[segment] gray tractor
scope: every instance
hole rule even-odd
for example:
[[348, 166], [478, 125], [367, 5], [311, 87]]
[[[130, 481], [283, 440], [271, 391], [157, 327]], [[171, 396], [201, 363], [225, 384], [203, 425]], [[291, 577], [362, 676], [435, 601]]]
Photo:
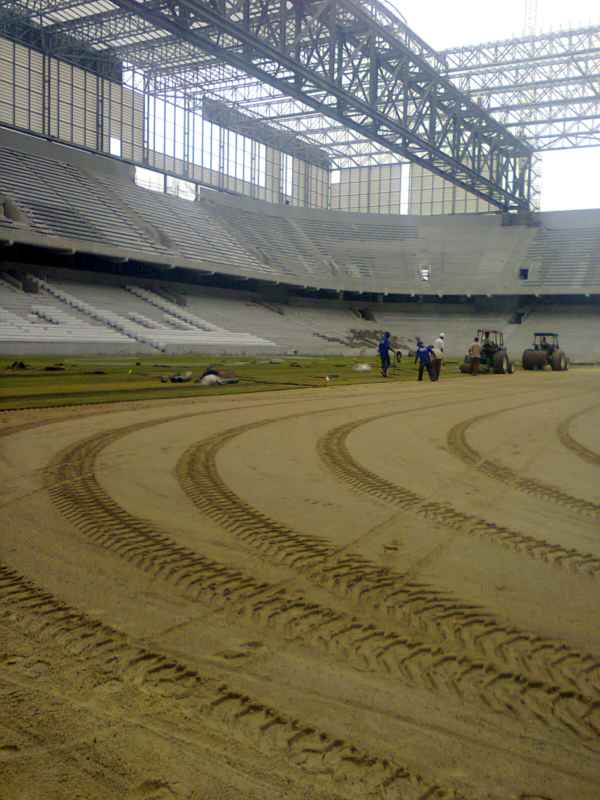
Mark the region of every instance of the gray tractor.
[[568, 369], [568, 358], [564, 352], [560, 347], [558, 333], [540, 332], [534, 334], [534, 339], [532, 347], [525, 350], [522, 357], [522, 365], [525, 370], [542, 370], [549, 365], [553, 371], [564, 371]]

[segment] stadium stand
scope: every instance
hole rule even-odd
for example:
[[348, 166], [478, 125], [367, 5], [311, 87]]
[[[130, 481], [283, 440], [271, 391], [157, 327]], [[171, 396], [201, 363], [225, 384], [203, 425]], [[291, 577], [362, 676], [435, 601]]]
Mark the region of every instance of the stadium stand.
[[314, 245], [292, 221], [271, 210], [278, 207], [265, 204], [266, 208], [256, 209], [242, 207], [237, 203], [229, 203], [206, 196], [201, 204], [210, 209], [216, 219], [227, 224], [231, 233], [236, 236], [240, 248], [254, 253], [262, 264], [270, 268], [271, 273], [303, 280], [308, 275], [319, 274], [324, 268], [323, 261]]
[[[277, 281], [294, 286], [363, 292], [439, 294], [526, 293], [540, 289], [549, 292], [600, 288], [600, 211], [536, 214], [535, 225], [504, 225], [502, 214], [425, 217], [393, 217], [286, 207], [212, 191], [200, 192], [200, 201], [195, 203], [144, 189], [134, 184], [125, 165], [4, 131], [0, 133], [0, 196], [10, 197], [23, 216], [18, 224], [3, 215], [0, 237], [51, 244], [54, 236], [74, 249], [169, 266], [179, 265], [207, 271]], [[530, 270], [526, 280], [518, 275], [522, 266]]]
[[[369, 337], [386, 328], [403, 337], [408, 349], [416, 334], [428, 339], [445, 329], [452, 355], [462, 355], [477, 327], [502, 328], [513, 352], [527, 345], [535, 327], [562, 328], [565, 349], [576, 358], [594, 360], [600, 357], [596, 344], [600, 315], [583, 300], [600, 292], [600, 211], [542, 213], [509, 221], [500, 214], [425, 217], [358, 214], [274, 205], [212, 191], [201, 191], [197, 203], [137, 187], [126, 164], [7, 131], [0, 131], [0, 243], [70, 255], [107, 262], [138, 265], [113, 283], [86, 266], [86, 272], [22, 264], [19, 281], [0, 260], [0, 350], [6, 353], [59, 352], [287, 352], [324, 353], [369, 351]], [[220, 277], [222, 289], [201, 288], [185, 282], [161, 281], [160, 276], [177, 266], [182, 274]], [[515, 325], [507, 305], [478, 304], [468, 298], [499, 298], [532, 301], [528, 315], [521, 313]], [[283, 286], [288, 300], [268, 301], [260, 286]], [[356, 305], [371, 304], [375, 318], [356, 316]], [[329, 292], [309, 301], [306, 289]], [[248, 292], [239, 291], [242, 279], [252, 285]], [[341, 299], [344, 295], [364, 298], [361, 302]], [[395, 295], [396, 302], [386, 302], [386, 295]], [[153, 270], [150, 283], [143, 275]], [[559, 304], [569, 295], [570, 305]]]
[[[191, 202], [138, 187], [131, 178], [127, 165], [2, 130], [0, 134], [0, 194], [12, 198], [21, 215], [21, 222], [0, 227], [0, 237], [20, 242], [70, 248], [78, 252], [128, 259], [169, 267], [179, 266], [226, 275], [282, 282], [291, 286], [363, 292], [440, 294], [527, 293], [531, 289], [519, 279], [519, 270], [527, 261], [529, 248], [539, 235], [537, 228], [520, 225], [503, 225], [502, 214], [428, 217], [394, 217], [287, 207], [210, 191], [200, 192], [200, 202]], [[573, 217], [554, 214], [551, 223], [554, 228], [563, 218], [568, 229]], [[589, 212], [598, 223], [600, 212]], [[537, 221], [544, 226], [544, 214]]]
[[[135, 290], [146, 295], [144, 300], [121, 288], [99, 286], [75, 282], [50, 281], [34, 276], [28, 276], [41, 290], [36, 294], [28, 294], [3, 281], [0, 285], [0, 349], [6, 353], [77, 353], [138, 353], [162, 351], [170, 353], [187, 352], [237, 352], [270, 350], [276, 346], [266, 339], [246, 332], [232, 332], [198, 319], [192, 325], [193, 315], [187, 314], [187, 325], [181, 317], [159, 311], [161, 300], [157, 295], [156, 307], [153, 293], [141, 288]], [[25, 349], [19, 349], [19, 342], [23, 342]]]
[[529, 246], [526, 259], [530, 267], [529, 285], [547, 289], [559, 287], [573, 289], [589, 287], [596, 287], [600, 285], [600, 232], [598, 211], [578, 211], [545, 214], [543, 226]]
[[133, 354], [140, 352], [152, 352], [152, 349], [132, 343], [130, 338], [116, 330], [88, 321], [73, 310], [66, 310], [44, 294], [25, 294], [3, 281], [0, 284], [0, 349], [3, 353], [19, 355], [39, 353], [50, 354], [80, 353]]
[[[530, 311], [521, 324], [509, 323], [509, 313], [477, 310], [467, 304], [405, 303], [380, 303], [371, 305], [372, 319], [361, 318], [352, 302], [291, 298], [284, 304], [263, 301], [254, 293], [179, 284], [137, 281], [95, 276], [61, 269], [60, 278], [43, 279], [30, 275], [28, 280], [40, 288], [39, 294], [29, 294], [0, 279], [0, 353], [142, 353], [158, 352], [353, 354], [372, 355], [375, 338], [384, 329], [398, 337], [403, 352], [412, 351], [417, 336], [431, 342], [441, 331], [445, 331], [449, 356], [462, 357], [478, 327], [503, 330], [509, 351], [515, 359], [530, 342], [535, 329], [560, 330], [565, 348], [576, 361], [600, 361], [600, 309], [582, 306], [543, 305]], [[169, 294], [184, 300], [184, 307], [164, 298]]]
[[172, 326], [180, 329], [189, 330], [218, 331], [223, 330], [218, 327], [200, 318], [196, 315], [188, 313], [169, 300], [167, 300], [158, 293], [135, 285], [129, 285], [125, 288], [131, 293], [158, 309], [164, 312], [164, 319]]
[[2, 191], [12, 197], [29, 219], [32, 230], [41, 234], [54, 235], [69, 239], [88, 240], [101, 244], [115, 244], [124, 249], [153, 252], [159, 245], [137, 229], [132, 218], [124, 218], [110, 194], [102, 191], [100, 183], [91, 179], [82, 171], [65, 162], [49, 158], [41, 159], [36, 155], [0, 147], [0, 186]]
[[129, 210], [133, 210], [152, 227], [172, 254], [193, 262], [201, 259], [224, 264], [237, 273], [270, 274], [271, 270], [257, 259], [233, 237], [229, 235], [201, 203], [194, 203], [139, 187], [128, 176], [110, 177], [98, 175], [98, 180], [106, 189], [119, 195]]

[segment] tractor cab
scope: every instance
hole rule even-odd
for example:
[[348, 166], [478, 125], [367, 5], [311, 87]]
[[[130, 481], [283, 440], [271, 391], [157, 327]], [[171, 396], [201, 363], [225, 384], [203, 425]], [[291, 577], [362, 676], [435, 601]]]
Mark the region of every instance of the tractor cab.
[[[479, 340], [481, 351], [480, 360], [477, 369], [478, 372], [480, 368], [483, 373], [506, 374], [512, 374], [513, 370], [513, 365], [506, 351], [504, 343], [504, 339], [502, 331], [487, 329], [478, 329], [476, 335]], [[471, 357], [466, 355], [463, 363], [459, 366], [459, 370], [464, 373], [472, 372]]]
[[535, 332], [532, 346], [523, 352], [522, 365], [525, 370], [542, 370], [549, 365], [553, 371], [563, 371], [568, 369], [568, 359], [565, 353], [561, 349], [559, 343], [559, 337], [557, 333], [549, 332]]
[[494, 358], [495, 354], [504, 349], [503, 333], [500, 331], [479, 329], [477, 332], [481, 346], [481, 364], [487, 363], [491, 364]]
[[544, 351], [550, 355], [560, 349], [558, 333], [542, 332], [534, 333], [533, 349], [537, 351]]

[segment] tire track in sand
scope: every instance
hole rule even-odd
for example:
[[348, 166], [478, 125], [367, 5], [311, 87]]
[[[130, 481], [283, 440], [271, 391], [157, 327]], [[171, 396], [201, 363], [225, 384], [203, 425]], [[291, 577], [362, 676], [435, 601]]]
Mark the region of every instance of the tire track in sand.
[[[32, 430], [62, 423], [77, 422], [102, 415], [131, 413], [139, 409], [129, 407], [123, 407], [122, 402], [135, 403], [140, 403], [149, 401], [130, 401], [123, 400], [111, 404], [101, 403], [84, 404], [52, 407], [52, 410], [60, 410], [64, 408], [78, 409], [77, 413], [33, 420], [13, 425], [3, 424], [0, 428], [0, 439]], [[152, 411], [172, 403], [173, 399], [163, 401], [153, 400]], [[180, 399], [180, 403], [186, 405], [197, 404], [198, 397], [193, 399]], [[12, 411], [0, 412], [0, 416], [4, 414], [10, 415], [18, 413], [18, 410]], [[39, 409], [23, 409], [29, 411], [44, 410], [43, 407]]]
[[42, 419], [21, 423], [14, 425], [5, 425], [0, 428], [0, 439], [31, 430], [44, 427], [63, 422], [67, 422], [78, 421], [93, 416], [97, 416], [108, 413], [107, 411], [100, 411], [96, 410], [88, 413], [82, 413], [61, 417], [54, 417], [47, 419]]
[[226, 724], [234, 739], [282, 756], [296, 768], [310, 777], [316, 774], [329, 780], [336, 791], [343, 784], [361, 787], [365, 796], [380, 792], [400, 800], [467, 800], [465, 795], [427, 780], [392, 759], [372, 753], [354, 743], [261, 702], [236, 688], [202, 675], [178, 660], [156, 651], [142, 648], [122, 632], [69, 606], [4, 565], [0, 563], [0, 610], [14, 619], [38, 640], [61, 644], [69, 659], [76, 660], [86, 667], [100, 672], [104, 680], [115, 679], [142, 692], [170, 698], [173, 704], [185, 704], [185, 712], [198, 722]]
[[[131, 413], [141, 410], [156, 410], [171, 405], [177, 400], [179, 405], [199, 405], [202, 400], [208, 399], [197, 396], [192, 398], [173, 398], [165, 400], [122, 401], [136, 404], [152, 402], [152, 407], [141, 408], [123, 407], [121, 400], [110, 404], [103, 403], [95, 404], [81, 404], [74, 406], [57, 406], [52, 409], [74, 408], [79, 409], [77, 413], [61, 416], [31, 420], [26, 422], [9, 425], [4, 424], [0, 426], [0, 439], [21, 433], [61, 423], [76, 422], [96, 416]], [[278, 405], [282, 406], [298, 402], [297, 398], [286, 398], [281, 400], [238, 406], [219, 410], [219, 412], [245, 410], [251, 408], [261, 408]], [[303, 397], [303, 402], [307, 403], [324, 399], [320, 397]], [[373, 398], [367, 393], [355, 395], [353, 399]], [[13, 411], [0, 412], [0, 415], [4, 414], [11, 415], [19, 412]], [[216, 409], [209, 409], [204, 413], [214, 413]], [[43, 410], [45, 409], [23, 409], [28, 411]], [[203, 412], [189, 412], [191, 416]], [[181, 414], [173, 419], [181, 418]], [[83, 413], [80, 409], [86, 409]]]
[[[532, 496], [540, 497], [545, 501], [553, 502], [578, 513], [596, 517], [600, 516], [600, 504], [571, 495], [558, 487], [530, 477], [525, 477], [506, 465], [484, 456], [473, 447], [467, 440], [468, 431], [478, 423], [502, 413], [524, 407], [520, 405], [490, 414], [480, 414], [454, 425], [447, 434], [447, 445], [450, 452], [468, 466], [476, 468], [479, 473], [483, 472], [494, 480]], [[568, 435], [568, 426], [561, 432], [561, 425], [557, 430], [560, 440], [582, 457], [586, 457], [592, 463], [600, 464], [600, 456], [585, 448]], [[576, 417], [590, 409], [586, 409], [568, 418], [569, 423]], [[594, 572], [600, 568], [600, 558], [594, 567]]]
[[557, 431], [559, 439], [564, 446], [580, 458], [585, 461], [595, 466], [600, 466], [600, 453], [590, 449], [574, 438], [570, 432], [571, 425], [577, 419], [595, 409], [600, 405], [596, 402], [595, 404], [573, 414], [563, 420], [558, 426]]
[[377, 415], [343, 425], [329, 431], [318, 443], [318, 449], [323, 461], [336, 476], [353, 488], [448, 528], [465, 534], [481, 536], [489, 540], [511, 547], [515, 552], [562, 567], [567, 567], [576, 573], [596, 577], [600, 572], [600, 557], [550, 542], [490, 521], [479, 516], [460, 511], [447, 502], [434, 502], [400, 485], [382, 477], [358, 463], [349, 452], [347, 441], [350, 434], [363, 425], [396, 415], [400, 412], [393, 412], [383, 415]]
[[382, 567], [359, 555], [345, 552], [322, 537], [298, 532], [270, 518], [239, 497], [221, 478], [216, 461], [218, 453], [226, 444], [250, 430], [287, 419], [283, 418], [237, 426], [189, 447], [177, 464], [177, 475], [183, 489], [198, 509], [273, 563], [291, 567], [318, 585], [347, 600], [357, 601], [377, 611], [384, 611], [409, 629], [418, 631], [420, 636], [466, 654], [485, 670], [492, 665], [500, 673], [523, 673], [530, 681], [564, 687], [600, 701], [600, 659], [574, 650], [564, 643], [548, 639], [497, 620], [491, 612], [441, 591], [433, 586], [410, 579], [404, 574]]
[[[569, 685], [555, 686], [515, 671], [507, 670], [450, 650], [447, 646], [423, 642], [347, 613], [315, 603], [298, 593], [292, 594], [281, 586], [259, 581], [249, 574], [206, 558], [191, 549], [179, 546], [155, 526], [125, 511], [101, 487], [94, 473], [95, 462], [100, 452], [110, 443], [135, 431], [161, 423], [153, 420], [98, 434], [64, 450], [49, 468], [48, 477], [54, 479], [49, 491], [60, 511], [92, 540], [145, 572], [163, 580], [183, 595], [239, 617], [249, 617], [253, 623], [282, 631], [286, 637], [316, 647], [325, 653], [363, 669], [382, 672], [407, 684], [450, 695], [453, 701], [471, 702], [497, 713], [509, 714], [515, 719], [541, 722], [545, 727], [558, 725], [581, 738], [600, 738], [600, 718], [596, 724], [595, 700]], [[384, 571], [376, 567], [380, 578]]]

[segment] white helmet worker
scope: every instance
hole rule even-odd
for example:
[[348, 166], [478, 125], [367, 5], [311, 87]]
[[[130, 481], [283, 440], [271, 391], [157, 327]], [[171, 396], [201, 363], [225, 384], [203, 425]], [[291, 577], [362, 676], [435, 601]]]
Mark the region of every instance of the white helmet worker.
[[434, 344], [434, 348], [439, 351], [444, 352], [445, 346], [444, 348], [445, 342], [445, 333], [441, 332], [435, 341]]

